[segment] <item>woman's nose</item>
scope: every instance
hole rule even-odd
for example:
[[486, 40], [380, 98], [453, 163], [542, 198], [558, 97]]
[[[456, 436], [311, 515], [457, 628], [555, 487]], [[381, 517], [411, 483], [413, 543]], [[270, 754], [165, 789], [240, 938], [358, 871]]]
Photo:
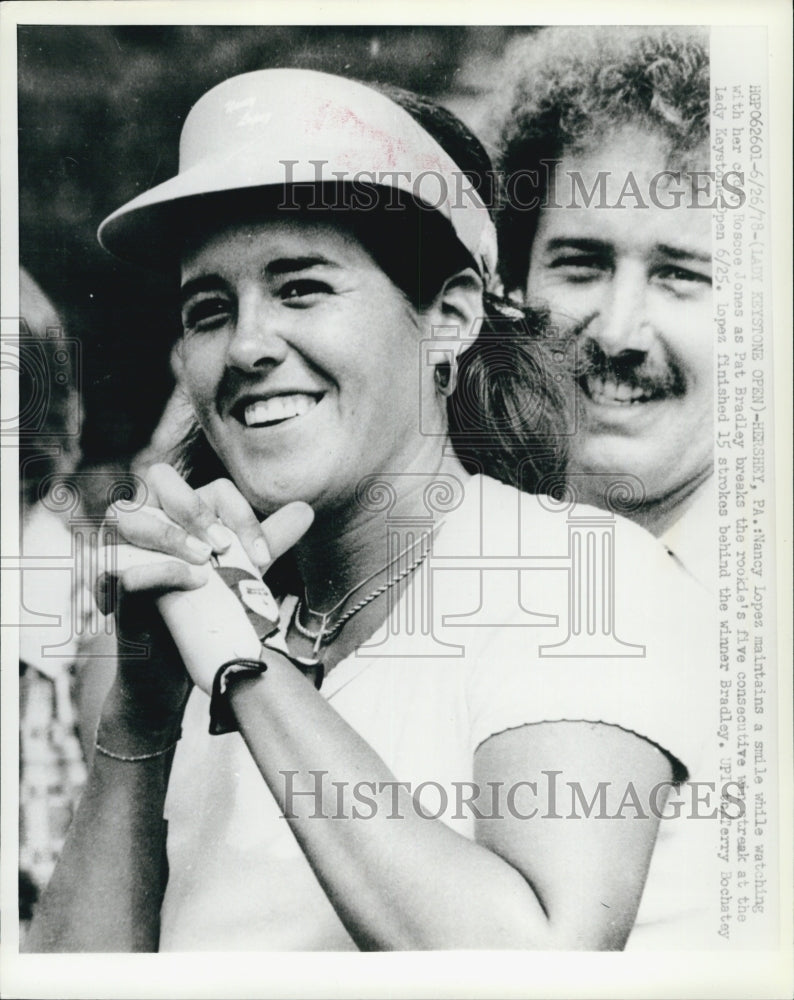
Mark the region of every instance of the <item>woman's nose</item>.
[[604, 290], [600, 309], [590, 325], [587, 332], [599, 345], [607, 356], [615, 356], [627, 351], [647, 351], [650, 345], [651, 327], [647, 313], [647, 281], [644, 267], [637, 263], [633, 262], [616, 268], [612, 280]]
[[249, 295], [239, 300], [235, 326], [228, 345], [227, 353], [229, 365], [242, 371], [253, 372], [281, 363], [285, 358], [288, 348], [283, 327], [283, 317], [279, 317], [278, 305], [266, 300], [261, 295]]

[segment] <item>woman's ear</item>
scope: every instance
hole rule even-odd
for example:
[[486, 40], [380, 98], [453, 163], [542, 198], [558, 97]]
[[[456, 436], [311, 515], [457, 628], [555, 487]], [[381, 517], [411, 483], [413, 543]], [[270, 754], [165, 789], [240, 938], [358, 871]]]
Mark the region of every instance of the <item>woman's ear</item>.
[[434, 327], [441, 327], [448, 331], [456, 326], [459, 334], [454, 339], [459, 346], [455, 354], [466, 348], [476, 337], [484, 312], [482, 279], [474, 268], [466, 268], [447, 278], [428, 312], [429, 317]]

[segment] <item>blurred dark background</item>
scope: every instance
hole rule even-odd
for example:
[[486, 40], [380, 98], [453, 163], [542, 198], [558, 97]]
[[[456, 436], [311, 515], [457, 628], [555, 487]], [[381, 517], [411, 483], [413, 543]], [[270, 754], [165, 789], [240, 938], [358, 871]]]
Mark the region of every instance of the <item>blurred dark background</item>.
[[20, 26], [18, 39], [20, 260], [58, 307], [69, 335], [83, 343], [81, 378], [85, 417], [82, 445], [84, 464], [122, 466], [147, 443], [172, 386], [167, 357], [179, 328], [171, 280], [114, 260], [97, 246], [95, 231], [102, 219], [129, 198], [176, 173], [179, 132], [189, 108], [206, 90], [231, 75], [265, 67], [292, 66], [318, 69], [367, 80], [390, 82], [428, 94], [446, 104], [477, 130], [483, 116], [500, 54], [511, 36], [532, 29], [501, 27], [311, 27], [71, 26]]

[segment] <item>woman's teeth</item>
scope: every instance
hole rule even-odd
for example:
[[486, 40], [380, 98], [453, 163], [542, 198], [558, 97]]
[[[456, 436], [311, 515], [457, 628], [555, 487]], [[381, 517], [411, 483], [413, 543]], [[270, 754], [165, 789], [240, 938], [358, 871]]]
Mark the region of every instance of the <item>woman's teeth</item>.
[[604, 379], [593, 375], [582, 378], [583, 387], [587, 395], [596, 403], [602, 405], [629, 405], [639, 402], [645, 402], [655, 397], [654, 393], [648, 390], [611, 379]]
[[293, 394], [273, 397], [252, 403], [245, 407], [243, 415], [245, 425], [249, 427], [261, 426], [279, 422], [284, 420], [303, 415], [311, 410], [317, 403], [317, 397], [305, 394]]

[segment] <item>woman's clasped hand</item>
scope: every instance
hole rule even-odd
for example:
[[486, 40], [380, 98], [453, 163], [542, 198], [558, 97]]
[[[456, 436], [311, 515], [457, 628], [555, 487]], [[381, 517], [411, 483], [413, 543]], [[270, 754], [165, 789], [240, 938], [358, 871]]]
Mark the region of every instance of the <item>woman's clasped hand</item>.
[[[298, 501], [284, 505], [260, 523], [252, 509], [231, 481], [221, 478], [195, 490], [170, 465], [155, 464], [146, 472], [142, 489], [134, 500], [119, 503], [108, 509], [106, 525], [112, 525], [119, 542], [103, 562], [115, 570], [102, 575], [96, 587], [97, 602], [104, 613], [118, 612], [121, 647], [139, 654], [120, 658], [120, 675], [130, 687], [145, 692], [144, 705], [154, 709], [156, 688], [173, 689], [172, 709], [178, 715], [185, 703], [185, 667], [190, 680], [208, 694], [214, 677], [211, 668], [202, 671], [202, 661], [189, 658], [184, 665], [156, 606], [156, 599], [175, 592], [188, 592], [207, 588], [213, 576], [212, 559], [235, 550], [237, 563], [248, 563], [257, 574], [264, 575], [275, 560], [293, 547], [311, 525], [314, 516], [309, 505]], [[195, 620], [194, 628], [206, 628], [213, 612], [212, 595], [202, 617]], [[141, 646], [149, 650], [143, 659], [140, 655]], [[219, 593], [212, 585], [210, 595]]]

